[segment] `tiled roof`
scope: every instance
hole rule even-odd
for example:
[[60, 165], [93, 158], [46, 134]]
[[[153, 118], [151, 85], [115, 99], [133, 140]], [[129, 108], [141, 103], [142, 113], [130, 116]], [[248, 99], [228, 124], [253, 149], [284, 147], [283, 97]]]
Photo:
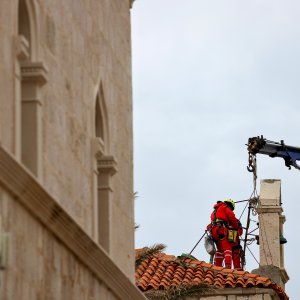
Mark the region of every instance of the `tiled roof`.
[[167, 255], [163, 253], [159, 253], [143, 261], [136, 269], [136, 284], [139, 289], [144, 292], [151, 290], [166, 290], [170, 288], [174, 288], [180, 285], [190, 285], [207, 284], [217, 289], [232, 288], [249, 288], [253, 287], [268, 288], [275, 290], [281, 300], [285, 300], [289, 299], [281, 287], [276, 284], [268, 278], [256, 274], [252, 274], [248, 272], [222, 268], [202, 261], [185, 258], [183, 263], [174, 256]]

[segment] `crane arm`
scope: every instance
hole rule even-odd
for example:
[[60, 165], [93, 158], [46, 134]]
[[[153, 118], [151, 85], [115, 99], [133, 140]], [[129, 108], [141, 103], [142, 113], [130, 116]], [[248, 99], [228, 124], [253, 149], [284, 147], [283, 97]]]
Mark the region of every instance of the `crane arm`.
[[291, 166], [295, 167], [296, 169], [300, 170], [300, 165], [297, 164], [297, 161], [300, 160], [300, 148], [295, 147], [286, 145], [282, 139], [280, 143], [271, 141], [266, 139], [262, 136], [259, 137], [253, 137], [248, 139], [247, 149], [250, 154], [255, 155], [258, 153], [263, 154], [269, 155], [271, 157], [278, 157], [283, 158], [287, 167], [291, 170]]

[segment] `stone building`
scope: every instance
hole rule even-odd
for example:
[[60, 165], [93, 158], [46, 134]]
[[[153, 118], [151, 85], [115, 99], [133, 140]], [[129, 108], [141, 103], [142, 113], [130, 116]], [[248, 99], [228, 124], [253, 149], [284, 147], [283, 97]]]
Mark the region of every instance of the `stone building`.
[[[281, 206], [281, 193], [280, 180], [263, 180], [261, 184], [259, 204], [256, 210], [259, 216], [259, 239], [260, 255], [259, 268], [251, 272], [241, 271], [214, 266], [214, 265], [188, 257], [183, 256], [177, 257], [160, 253], [154, 255], [149, 257], [145, 256], [145, 260], [140, 260], [139, 264], [136, 270], [136, 285], [150, 299], [182, 299], [197, 300], [201, 299], [214, 300], [285, 300], [289, 299], [285, 292], [285, 284], [289, 278], [284, 266], [284, 246], [281, 242], [283, 233], [283, 224], [286, 218], [282, 214], [283, 210]], [[141, 257], [139, 253], [144, 250], [138, 250], [136, 256]]]
[[57, 0], [1, 0], [0, 6], [0, 161], [0, 300], [77, 299], [144, 299], [144, 295], [134, 286], [134, 244], [132, 116], [130, 15], [131, 0], [87, 0], [83, 1]]

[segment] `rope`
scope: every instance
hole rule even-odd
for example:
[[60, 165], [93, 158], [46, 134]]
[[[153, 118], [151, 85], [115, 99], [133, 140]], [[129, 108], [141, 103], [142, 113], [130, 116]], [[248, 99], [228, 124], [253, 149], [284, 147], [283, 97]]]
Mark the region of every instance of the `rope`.
[[259, 262], [254, 255], [248, 246], [247, 247], [252, 256], [258, 264], [260, 267], [260, 263]]
[[249, 199], [248, 199], [246, 204], [239, 218], [239, 220], [240, 220], [244, 213], [246, 209], [248, 204], [249, 204]]
[[192, 255], [191, 254], [198, 245], [203, 238], [204, 236], [207, 232], [207, 230], [205, 230], [204, 234], [203, 234], [196, 244], [193, 248], [188, 255]]
[[[248, 206], [247, 222], [245, 229], [246, 229], [245, 234], [244, 244], [243, 251], [245, 256], [246, 250], [247, 247], [248, 249], [247, 241], [248, 243], [248, 233], [250, 225], [250, 216], [251, 210], [253, 215], [257, 215], [256, 208], [258, 204], [257, 183], [257, 166], [256, 155], [249, 152], [248, 155], [249, 153], [248, 164], [249, 162], [248, 168], [247, 166], [248, 171], [253, 173], [253, 190], [245, 207], [240, 217], [241, 218], [245, 211], [247, 206]], [[251, 240], [250, 244], [253, 242]]]
[[258, 227], [254, 229], [247, 234], [251, 234], [258, 229], [260, 228]]

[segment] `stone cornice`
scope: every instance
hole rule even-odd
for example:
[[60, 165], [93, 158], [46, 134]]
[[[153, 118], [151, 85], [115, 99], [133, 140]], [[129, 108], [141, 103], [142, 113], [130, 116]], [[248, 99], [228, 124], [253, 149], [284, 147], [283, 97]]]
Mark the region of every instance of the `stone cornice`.
[[288, 280], [290, 279], [285, 268], [280, 268], [280, 271], [281, 279], [285, 285], [286, 282], [287, 283]]
[[274, 296], [277, 294], [273, 289], [263, 288], [251, 287], [253, 288], [233, 288], [219, 289], [216, 294], [223, 295], [252, 295], [267, 294], [273, 296]]
[[283, 224], [286, 222], [286, 218], [285, 215], [281, 215], [280, 214], [279, 219], [282, 225]]
[[117, 167], [117, 163], [113, 156], [101, 156], [97, 157], [97, 167], [98, 171], [110, 173], [108, 174], [113, 175], [115, 174], [117, 170], [116, 165]]
[[0, 145], [0, 185], [4, 187], [15, 199], [29, 211], [32, 216], [36, 218], [92, 272], [101, 281], [116, 295], [121, 299], [146, 299], [142, 294], [126, 276], [114, 263], [105, 251], [89, 237], [86, 233], [68, 214], [46, 190], [41, 186], [39, 182]]
[[[267, 288], [262, 288], [254, 287], [248, 288], [236, 287], [234, 288], [216, 289], [205, 293], [205, 297], [218, 296], [231, 296], [236, 295], [234, 296], [249, 295], [262, 295], [266, 294], [272, 296], [278, 295], [277, 294], [273, 289]], [[195, 299], [197, 298], [196, 296]]]
[[21, 64], [21, 72], [22, 80], [25, 82], [34, 82], [41, 86], [43, 85], [48, 81], [47, 76], [48, 71], [47, 70], [43, 63], [39, 62], [22, 61]]
[[284, 211], [283, 210], [281, 206], [271, 206], [261, 205], [257, 207], [256, 210], [259, 214], [262, 213], [276, 213], [280, 214]]

